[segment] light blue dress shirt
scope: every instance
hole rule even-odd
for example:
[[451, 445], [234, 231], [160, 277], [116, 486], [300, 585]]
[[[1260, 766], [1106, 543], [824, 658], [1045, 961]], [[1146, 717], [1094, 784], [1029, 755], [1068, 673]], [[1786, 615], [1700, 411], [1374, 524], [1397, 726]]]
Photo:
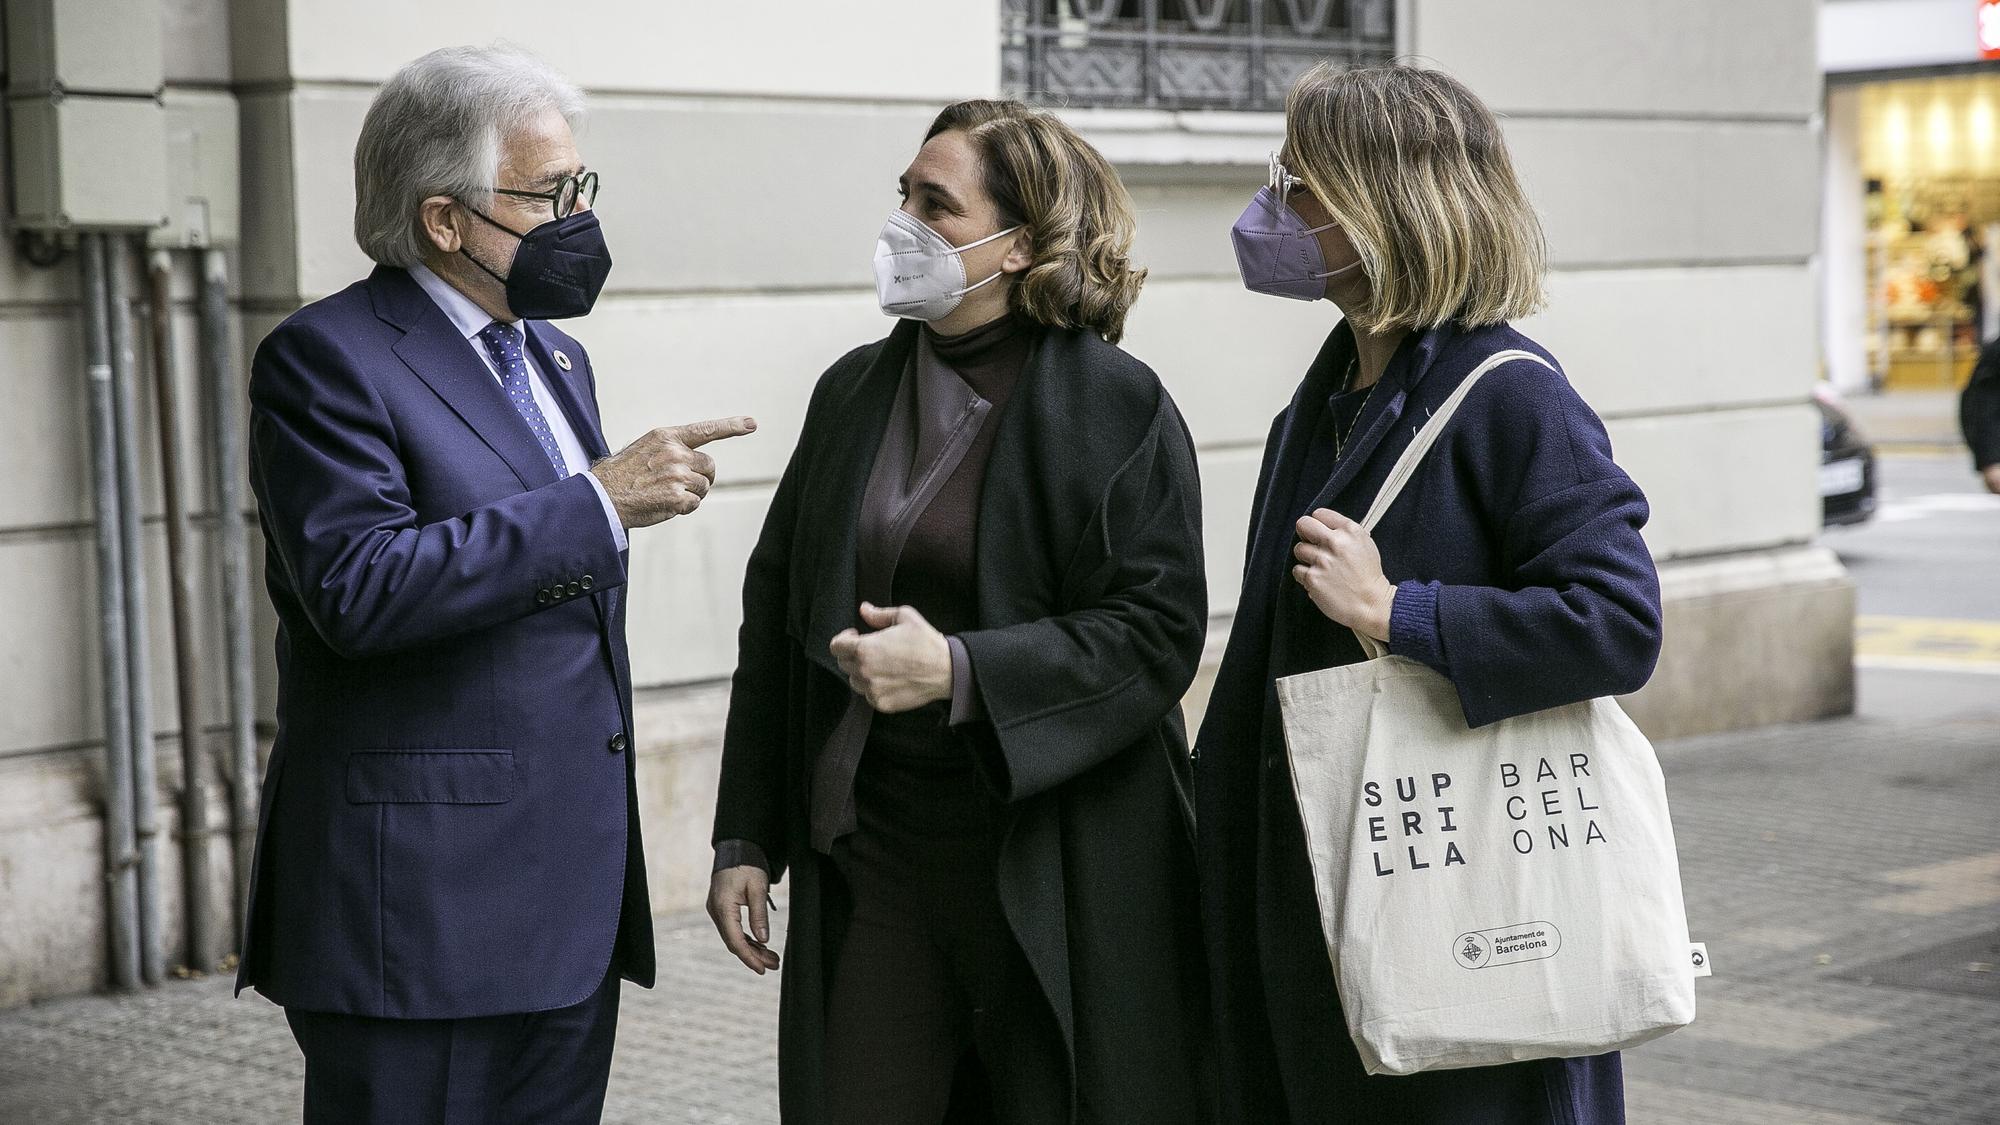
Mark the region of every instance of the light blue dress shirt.
[[[439, 307], [466, 339], [473, 352], [504, 389], [505, 382], [486, 348], [476, 337], [493, 319], [473, 301], [426, 267], [420, 264], [408, 269], [411, 276]], [[531, 355], [523, 349], [532, 395], [547, 422], [572, 473], [582, 471], [591, 463], [565, 413], [546, 385]], [[619, 552], [629, 549], [627, 533], [602, 483], [592, 474], [585, 473], [603, 506]], [[519, 320], [508, 322], [526, 337]]]

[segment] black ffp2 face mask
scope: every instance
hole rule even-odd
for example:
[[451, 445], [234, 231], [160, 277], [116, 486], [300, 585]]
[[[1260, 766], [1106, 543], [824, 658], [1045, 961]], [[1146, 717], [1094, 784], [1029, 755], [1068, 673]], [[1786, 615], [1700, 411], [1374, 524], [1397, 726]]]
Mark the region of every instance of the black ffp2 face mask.
[[521, 240], [505, 277], [471, 255], [462, 243], [460, 252], [504, 286], [509, 309], [519, 318], [545, 320], [582, 316], [591, 310], [609, 274], [612, 261], [594, 210], [583, 210], [538, 225], [523, 235], [475, 209], [467, 207], [474, 215]]

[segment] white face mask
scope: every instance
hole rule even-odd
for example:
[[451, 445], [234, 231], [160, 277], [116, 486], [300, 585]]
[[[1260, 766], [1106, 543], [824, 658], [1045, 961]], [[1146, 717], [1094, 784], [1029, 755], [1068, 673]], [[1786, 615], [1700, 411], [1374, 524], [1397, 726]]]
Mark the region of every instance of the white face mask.
[[967, 285], [962, 253], [1020, 230], [1019, 225], [956, 248], [922, 222], [899, 210], [892, 212], [879, 235], [873, 263], [880, 307], [886, 315], [930, 322], [945, 317], [958, 307], [964, 295], [999, 278], [1004, 271], [998, 271], [975, 284]]

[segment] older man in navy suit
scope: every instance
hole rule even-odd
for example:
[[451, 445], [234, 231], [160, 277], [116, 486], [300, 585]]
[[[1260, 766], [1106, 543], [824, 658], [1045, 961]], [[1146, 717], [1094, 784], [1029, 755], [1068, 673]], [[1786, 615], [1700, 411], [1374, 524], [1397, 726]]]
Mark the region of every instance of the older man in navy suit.
[[587, 313], [611, 264], [593, 211], [597, 176], [580, 161], [571, 131], [583, 108], [578, 90], [524, 51], [464, 48], [432, 52], [392, 77], [369, 110], [356, 151], [356, 239], [379, 266], [367, 279], [297, 312], [265, 338], [253, 362], [251, 471], [268, 547], [268, 587], [278, 615], [279, 730], [266, 777], [245, 957], [239, 981], [283, 1006], [305, 1060], [307, 1122], [595, 1123], [605, 1095], [621, 978], [650, 987], [655, 966], [634, 783], [630, 679], [624, 635], [627, 531], [694, 511], [716, 472], [701, 444], [754, 429], [747, 417], [654, 430], [614, 456], [604, 446], [590, 358], [576, 341], [543, 321]]

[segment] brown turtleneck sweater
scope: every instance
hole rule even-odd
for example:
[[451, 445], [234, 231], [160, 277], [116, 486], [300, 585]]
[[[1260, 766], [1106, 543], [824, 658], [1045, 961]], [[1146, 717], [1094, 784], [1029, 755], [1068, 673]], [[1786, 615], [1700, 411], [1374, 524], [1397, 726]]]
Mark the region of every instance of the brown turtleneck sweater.
[[[949, 726], [983, 717], [967, 653], [953, 635], [978, 625], [975, 553], [977, 507], [1002, 410], [1017, 382], [1036, 337], [1031, 324], [1009, 315], [958, 337], [941, 337], [927, 328], [919, 339], [864, 491], [860, 514], [856, 566], [857, 600], [912, 606], [950, 639], [953, 686], [952, 697], [905, 713], [878, 714], [856, 695], [820, 753], [811, 782], [810, 815], [813, 847], [829, 855], [834, 841], [857, 827], [856, 778], [869, 747], [905, 763], [921, 760], [971, 773], [972, 763]], [[900, 776], [894, 767], [876, 777]]]
[[[893, 587], [896, 604], [912, 605], [940, 631], [948, 635], [978, 627], [974, 551], [977, 508], [1000, 419], [1032, 345], [1034, 333], [1020, 318], [1011, 314], [960, 336], [946, 337], [925, 328], [932, 354], [943, 366], [993, 406], [967, 453], [913, 525], [895, 567]], [[918, 373], [920, 379], [942, 377], [944, 372]]]
[[[875, 745], [897, 756], [961, 762], [969, 776], [973, 764], [947, 727], [983, 717], [968, 657], [954, 634], [978, 627], [975, 549], [978, 505], [1003, 410], [1015, 389], [1039, 335], [1033, 322], [1012, 313], [964, 334], [944, 337], [926, 326], [863, 495], [857, 554], [857, 594], [882, 604], [911, 605], [948, 638], [952, 650], [953, 690], [952, 699], [893, 716], [876, 713], [857, 697], [822, 750], [814, 771], [809, 814], [814, 848], [829, 852], [833, 841], [856, 827], [855, 781], [865, 749]], [[746, 840], [724, 840], [717, 844], [716, 869], [750, 863], [770, 869], [762, 850]], [[944, 467], [962, 446], [963, 452], [940, 483], [930, 480], [932, 470]], [[980, 410], [976, 432], [968, 443], [959, 429]]]
[[[856, 828], [855, 781], [866, 746], [878, 746], [894, 754], [962, 763], [969, 777], [972, 764], [946, 727], [983, 717], [966, 652], [953, 634], [978, 627], [976, 520], [986, 469], [1003, 413], [1039, 335], [1032, 321], [1010, 314], [964, 334], [944, 337], [925, 327], [864, 494], [860, 519], [856, 592], [881, 604], [912, 605], [951, 641], [954, 686], [951, 699], [901, 714], [878, 714], [856, 697], [823, 749], [813, 775], [810, 815], [814, 848], [829, 852], [833, 840]], [[770, 869], [762, 850], [746, 840], [724, 840], [717, 844], [716, 869], [751, 863]], [[983, 409], [969, 443], [961, 431]], [[931, 480], [932, 471], [950, 467], [942, 483]]]

